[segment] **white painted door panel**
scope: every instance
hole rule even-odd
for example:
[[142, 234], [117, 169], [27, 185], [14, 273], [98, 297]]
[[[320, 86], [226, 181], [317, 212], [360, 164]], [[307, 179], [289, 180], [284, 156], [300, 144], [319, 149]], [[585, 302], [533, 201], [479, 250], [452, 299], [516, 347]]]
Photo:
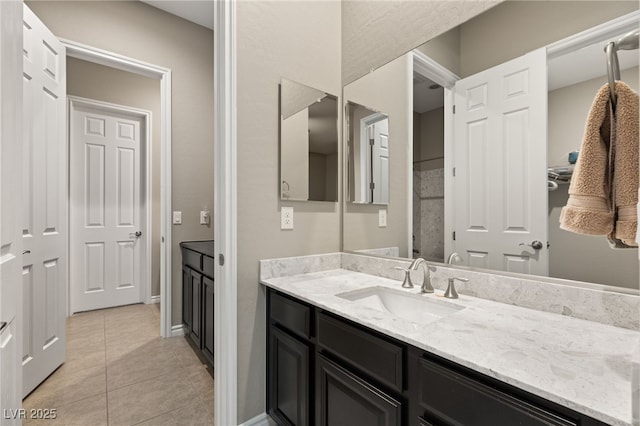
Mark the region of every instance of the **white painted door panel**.
[[72, 298], [71, 303], [73, 312], [97, 309], [141, 302], [141, 253], [142, 243], [135, 233], [141, 231], [141, 176], [140, 145], [143, 128], [143, 119], [137, 116], [114, 112], [96, 106], [74, 105], [71, 114], [71, 167], [71, 257], [73, 261], [71, 275]]
[[372, 150], [372, 182], [374, 183], [372, 200], [374, 204], [389, 204], [389, 146], [388, 123], [388, 117], [371, 125], [369, 130], [372, 135], [373, 144], [371, 148]]
[[23, 136], [22, 235], [24, 252], [22, 274], [23, 296], [23, 396], [30, 392], [64, 362], [66, 349], [66, 333], [65, 329], [67, 272], [66, 249], [67, 239], [66, 206], [67, 202], [66, 119], [66, 56], [64, 47], [34, 14], [25, 5], [24, 9], [23, 44]]
[[[524, 56], [458, 81], [455, 86], [454, 145], [455, 175], [454, 179], [455, 233], [454, 250], [460, 252], [469, 266], [541, 275], [548, 275], [546, 170], [547, 166], [547, 91], [546, 50], [540, 49]], [[543, 247], [539, 250], [523, 244], [530, 244], [536, 240], [542, 242]]]
[[20, 425], [18, 411], [21, 407], [22, 391], [21, 344], [22, 310], [21, 264], [22, 254], [21, 221], [22, 143], [21, 139], [22, 101], [22, 67], [21, 63], [22, 39], [22, 2], [14, 2], [0, 1], [0, 414], [0, 425]]

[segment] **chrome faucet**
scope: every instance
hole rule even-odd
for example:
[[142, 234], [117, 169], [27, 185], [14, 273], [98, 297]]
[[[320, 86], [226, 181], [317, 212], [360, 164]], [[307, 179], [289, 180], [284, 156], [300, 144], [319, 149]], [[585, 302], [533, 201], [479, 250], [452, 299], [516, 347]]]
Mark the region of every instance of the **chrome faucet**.
[[[423, 272], [423, 279], [421, 287], [421, 293], [433, 293], [434, 289], [431, 284], [429, 271], [427, 262], [423, 258], [417, 257], [419, 258], [414, 259], [408, 269], [409, 271], [413, 270], [417, 270], [419, 266], [422, 266]], [[409, 280], [411, 281], [410, 273], [406, 275], [409, 275]]]
[[456, 299], [459, 297], [454, 285], [454, 280], [458, 280], [462, 282], [467, 282], [470, 280], [466, 278], [455, 277], [453, 278], [449, 278], [448, 281], [448, 285], [446, 290], [444, 294], [444, 297], [452, 299]]
[[447, 261], [447, 264], [452, 264], [454, 260], [459, 262], [463, 260], [457, 252], [452, 252]]

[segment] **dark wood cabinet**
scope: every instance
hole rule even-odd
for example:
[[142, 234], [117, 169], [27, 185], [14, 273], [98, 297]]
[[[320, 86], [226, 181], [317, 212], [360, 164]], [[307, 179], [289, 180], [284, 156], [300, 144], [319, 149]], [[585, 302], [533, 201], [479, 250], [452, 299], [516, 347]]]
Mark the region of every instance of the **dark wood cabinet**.
[[464, 426], [468, 425], [489, 426], [514, 425], [529, 426], [604, 426], [604, 423], [447, 360], [274, 290], [267, 289], [267, 400], [268, 412], [278, 424], [287, 425], [350, 426], [357, 425]]
[[195, 242], [181, 242], [183, 279], [182, 284], [182, 318], [184, 333], [191, 340], [201, 356], [212, 368], [214, 352], [214, 292], [213, 269], [213, 241], [199, 241]]
[[202, 307], [202, 350], [211, 363], [213, 363], [214, 349], [214, 284], [213, 280], [203, 275], [202, 282], [202, 296], [203, 300]]
[[270, 334], [270, 385], [269, 400], [270, 414], [282, 424], [306, 426], [310, 424], [309, 420], [310, 366], [310, 350], [307, 344], [291, 336], [274, 326]]
[[400, 426], [402, 422], [402, 408], [400, 402], [356, 375], [321, 355], [317, 357], [316, 416], [316, 424], [323, 426], [366, 426], [370, 425], [385, 426]]

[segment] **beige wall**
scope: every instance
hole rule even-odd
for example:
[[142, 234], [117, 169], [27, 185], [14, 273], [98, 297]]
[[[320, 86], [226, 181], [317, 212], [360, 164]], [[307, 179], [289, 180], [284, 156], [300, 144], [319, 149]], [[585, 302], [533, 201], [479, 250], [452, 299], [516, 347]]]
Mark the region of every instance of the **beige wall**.
[[[551, 244], [549, 251], [549, 268], [550, 276], [631, 288], [638, 288], [639, 277], [638, 270], [638, 249], [612, 250], [605, 238], [575, 234], [559, 229], [560, 210], [567, 204], [569, 184], [560, 184], [558, 190], [549, 193], [549, 240]], [[590, 80], [550, 92], [548, 107], [548, 156], [550, 165], [567, 165], [568, 152], [580, 149], [587, 116], [596, 92], [606, 83], [606, 76]], [[628, 83], [634, 90], [638, 91], [638, 67], [621, 72], [622, 80]]]
[[152, 243], [151, 264], [152, 275], [151, 279], [153, 296], [160, 294], [160, 207], [159, 203], [160, 195], [160, 87], [159, 80], [145, 77], [73, 58], [67, 58], [67, 94], [151, 111], [151, 151], [152, 199], [157, 201], [152, 205]]
[[183, 211], [183, 224], [173, 227], [172, 263], [173, 267], [172, 324], [181, 324], [181, 257], [178, 244], [182, 240], [213, 239], [213, 228], [199, 224], [199, 211], [205, 206], [213, 210], [213, 31], [181, 19], [140, 2], [134, 1], [38, 1], [26, 3], [57, 36], [172, 69], [172, 199], [173, 209]]
[[465, 23], [460, 29], [460, 76], [465, 77], [519, 56], [546, 45], [638, 9], [640, 2], [634, 1], [507, 1]]
[[[279, 197], [278, 145], [278, 85], [282, 77], [337, 95], [341, 93], [340, 60], [340, 35], [341, 9], [340, 2], [311, 1], [287, 2], [237, 1], [237, 158], [238, 232], [237, 236], [238, 270], [237, 292], [238, 296], [238, 384], [238, 422], [241, 423], [265, 411], [265, 311], [264, 288], [258, 284], [258, 263], [260, 259], [340, 251], [340, 217], [339, 204], [334, 202], [280, 202]], [[294, 228], [290, 230], [280, 230], [280, 206], [294, 206]]]
[[342, 70], [343, 84], [351, 83], [371, 70], [389, 62], [429, 40], [497, 4], [501, 1], [425, 0], [373, 1], [347, 0], [342, 2]]
[[444, 167], [444, 108], [442, 107], [419, 114], [419, 120], [414, 123], [414, 127], [419, 127], [420, 142], [418, 149], [418, 157], [414, 158], [414, 162], [422, 160], [427, 160], [417, 164], [417, 170], [430, 170]]
[[[364, 204], [345, 203], [343, 225], [343, 249], [348, 250], [355, 250], [388, 247], [399, 247], [401, 257], [408, 257], [408, 217], [410, 205], [408, 189], [410, 184], [411, 169], [406, 166], [411, 163], [413, 155], [412, 146], [413, 135], [411, 131], [413, 117], [412, 94], [412, 59], [408, 54], [403, 56], [385, 65], [344, 87], [343, 95], [346, 101], [351, 101], [376, 111], [389, 114], [389, 203], [387, 206]], [[378, 227], [378, 211], [383, 208], [387, 208], [387, 227]]]

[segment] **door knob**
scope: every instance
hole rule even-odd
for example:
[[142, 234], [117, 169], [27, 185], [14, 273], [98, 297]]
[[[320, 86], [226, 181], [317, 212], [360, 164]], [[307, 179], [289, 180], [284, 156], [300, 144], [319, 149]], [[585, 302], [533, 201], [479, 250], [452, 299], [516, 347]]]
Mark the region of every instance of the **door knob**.
[[534, 241], [528, 244], [529, 243], [520, 243], [519, 246], [527, 246], [531, 247], [536, 250], [539, 250], [543, 248], [543, 243], [537, 240], [534, 240]]
[[130, 233], [129, 235], [132, 239], [134, 237], [139, 238], [142, 234], [142, 232], [140, 231], [138, 231], [134, 233]]

